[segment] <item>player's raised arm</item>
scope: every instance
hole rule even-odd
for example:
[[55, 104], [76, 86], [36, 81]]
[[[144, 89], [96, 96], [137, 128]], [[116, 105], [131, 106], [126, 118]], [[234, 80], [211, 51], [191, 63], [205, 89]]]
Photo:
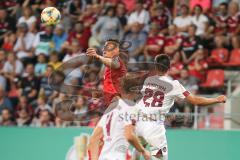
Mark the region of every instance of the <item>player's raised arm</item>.
[[141, 144], [135, 133], [135, 127], [133, 125], [129, 124], [128, 126], [127, 124], [124, 128], [124, 133], [125, 137], [131, 145], [133, 145], [137, 150], [139, 152], [144, 156], [145, 160], [150, 160], [151, 158], [151, 157], [150, 153], [146, 150], [145, 149]]
[[117, 58], [113, 58], [119, 56], [119, 42], [115, 40], [107, 40], [104, 46], [103, 51], [103, 56], [97, 54], [96, 49], [92, 48], [88, 48], [86, 54], [87, 52], [87, 55], [91, 56], [98, 59], [99, 60], [105, 65], [114, 69], [118, 69], [120, 67], [120, 63], [118, 59]]
[[226, 101], [226, 96], [222, 95], [219, 96], [214, 98], [209, 98], [198, 96], [191, 94], [189, 94], [186, 98], [186, 100], [190, 103], [194, 105], [202, 106], [214, 104], [219, 103], [225, 103]]
[[103, 131], [102, 127], [96, 127], [94, 130], [94, 131], [91, 137], [88, 145], [88, 149], [89, 157], [91, 157], [92, 160], [97, 160], [99, 156], [99, 151], [101, 140], [103, 137]]
[[105, 65], [110, 67], [116, 69], [120, 67], [120, 65], [119, 60], [118, 62], [116, 58], [110, 58], [102, 56], [97, 54], [95, 49], [93, 48], [89, 48], [88, 47], [87, 52], [88, 55], [98, 59], [99, 60]]

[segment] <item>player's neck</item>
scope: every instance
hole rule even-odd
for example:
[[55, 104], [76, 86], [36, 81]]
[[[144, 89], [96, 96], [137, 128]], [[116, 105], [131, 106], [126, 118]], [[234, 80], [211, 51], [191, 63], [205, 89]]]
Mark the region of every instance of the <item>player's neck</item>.
[[160, 76], [166, 76], [166, 73], [160, 72], [158, 72], [157, 75]]
[[122, 93], [121, 98], [124, 99], [131, 101], [134, 101], [135, 100], [133, 95], [131, 94], [123, 94]]

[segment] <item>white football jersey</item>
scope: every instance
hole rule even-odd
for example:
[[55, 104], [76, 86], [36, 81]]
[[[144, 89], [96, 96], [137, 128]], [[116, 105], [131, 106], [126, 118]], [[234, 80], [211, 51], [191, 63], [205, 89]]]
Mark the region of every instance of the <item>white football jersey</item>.
[[159, 76], [155, 75], [155, 76], [148, 77], [144, 82], [141, 92], [143, 97], [142, 98], [138, 103], [138, 108], [145, 113], [156, 113], [156, 112], [164, 114], [169, 112], [170, 109], [173, 105], [176, 98], [180, 98], [183, 99], [190, 94], [179, 82], [178, 80], [173, 80], [166, 76]]
[[134, 104], [134, 102], [130, 101], [126, 103], [128, 101], [124, 100], [121, 99], [116, 102], [112, 103], [109, 107], [113, 107], [115, 109], [113, 109], [107, 113], [104, 114], [98, 124], [98, 126], [102, 127], [104, 136], [103, 138], [104, 144], [100, 155], [99, 160], [124, 160], [126, 159], [126, 155], [129, 144], [124, 135], [124, 127], [127, 125], [133, 123], [130, 119], [125, 116], [130, 116], [125, 113], [130, 113], [133, 108]]

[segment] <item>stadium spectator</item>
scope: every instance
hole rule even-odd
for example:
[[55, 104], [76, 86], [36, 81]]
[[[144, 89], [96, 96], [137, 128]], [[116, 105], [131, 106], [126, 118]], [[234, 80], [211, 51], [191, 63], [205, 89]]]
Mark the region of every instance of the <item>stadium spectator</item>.
[[200, 37], [196, 35], [196, 30], [197, 30], [196, 26], [192, 25], [188, 27], [188, 36], [185, 37], [182, 44], [181, 49], [181, 53], [183, 60], [184, 64], [188, 64], [190, 62], [195, 59], [196, 56], [201, 52], [203, 52], [203, 45]]
[[239, 4], [236, 2], [232, 1], [229, 5], [228, 11], [229, 15], [228, 22], [227, 20], [228, 25], [228, 29], [229, 37], [231, 41], [230, 41], [233, 48], [239, 48], [239, 39], [238, 35], [240, 32], [240, 24], [239, 26], [240, 21]]
[[116, 10], [116, 14], [123, 28], [126, 26], [127, 22], [127, 16], [125, 15], [126, 11], [125, 6], [123, 3], [119, 3], [117, 6]]
[[13, 52], [9, 53], [8, 52], [7, 61], [5, 63], [2, 71], [5, 77], [12, 81], [18, 76], [20, 76], [23, 72], [24, 69], [23, 66], [22, 62], [16, 58], [16, 57]]
[[33, 57], [33, 52], [32, 54], [31, 50], [33, 46], [33, 43], [35, 39], [35, 35], [32, 33], [28, 31], [28, 27], [26, 23], [24, 22], [17, 24], [17, 37], [18, 37], [13, 49], [15, 53], [16, 52], [18, 58], [21, 59], [32, 57]]
[[160, 27], [159, 26], [157, 23], [152, 22], [150, 26], [150, 32], [149, 32], [145, 47], [144, 48], [144, 52], [145, 60], [149, 61], [153, 61], [154, 57], [158, 54], [162, 52], [164, 45], [164, 36], [161, 34], [159, 34]]
[[194, 77], [199, 81], [197, 82], [204, 82], [204, 81], [206, 77], [206, 69], [208, 68], [208, 64], [205, 58], [205, 53], [203, 52], [199, 52], [195, 59], [190, 62], [188, 66], [189, 74], [190, 75]]
[[80, 22], [79, 22], [75, 24], [74, 29], [74, 30], [69, 33], [68, 40], [64, 45], [63, 48], [67, 48], [65, 49], [71, 48], [71, 47], [73, 40], [77, 39], [79, 41], [79, 45], [84, 49], [82, 50], [86, 50], [88, 47], [88, 41], [91, 35], [91, 32], [89, 27], [84, 27], [84, 25]]
[[82, 53], [83, 48], [81, 46], [79, 43], [80, 42], [76, 39], [74, 39], [71, 44], [71, 48], [68, 49], [68, 52], [64, 57], [62, 61], [65, 62], [71, 59], [72, 58], [76, 57], [77, 56], [81, 53]]
[[54, 47], [52, 43], [53, 33], [53, 26], [48, 25], [47, 27], [46, 25], [44, 31], [41, 31], [37, 33], [35, 39], [33, 43], [33, 51], [36, 56], [40, 54], [41, 53], [46, 54], [44, 55], [49, 56], [49, 52], [54, 49], [52, 48]]
[[34, 75], [34, 65], [32, 64], [28, 64], [26, 67], [25, 76], [22, 77], [20, 81], [20, 90], [19, 88], [20, 95], [26, 96], [28, 100], [29, 104], [30, 103], [36, 99], [38, 93], [39, 87], [39, 82], [38, 78]]
[[60, 66], [61, 66], [62, 62], [59, 61], [59, 57], [57, 52], [56, 51], [52, 51], [50, 54], [50, 56], [49, 60], [48, 65], [52, 66], [55, 70], [56, 69]]
[[3, 43], [3, 40], [6, 35], [10, 33], [15, 31], [16, 25], [14, 24], [16, 24], [13, 18], [12, 18], [8, 15], [7, 14], [6, 10], [4, 8], [0, 8], [0, 47]]
[[60, 52], [62, 48], [62, 46], [67, 39], [68, 35], [67, 34], [64, 30], [63, 25], [59, 24], [57, 25], [56, 26], [54, 31], [53, 38], [54, 50], [57, 50], [55, 51]]
[[16, 39], [16, 34], [13, 33], [13, 32], [9, 32], [5, 34], [3, 42], [2, 49], [4, 49], [6, 51], [11, 52], [14, 47]]
[[39, 112], [46, 110], [47, 110], [52, 113], [53, 111], [51, 107], [47, 104], [47, 98], [42, 95], [38, 97], [37, 102], [37, 106], [35, 110], [35, 113], [34, 113], [36, 117], [39, 117], [39, 114], [42, 114]]
[[184, 68], [180, 70], [180, 78], [178, 79], [180, 83], [184, 86], [185, 89], [194, 94], [196, 94], [196, 93], [198, 89], [197, 81], [195, 77], [194, 79], [194, 77], [189, 75], [187, 68]]
[[98, 21], [96, 22], [92, 28], [92, 36], [101, 44], [99, 45], [103, 45], [104, 41], [109, 37], [113, 37], [120, 38], [122, 35], [122, 28], [121, 24], [119, 20], [115, 15], [116, 14], [116, 10], [115, 8], [110, 6], [106, 10], [106, 14], [105, 12], [104, 16], [99, 17]]
[[84, 9], [86, 5], [86, 2], [81, 0], [80, 1], [78, 0], [71, 0], [73, 1], [69, 1], [67, 4], [67, 11], [70, 17], [73, 19], [77, 20], [79, 14], [80, 15]]
[[43, 54], [39, 54], [37, 58], [37, 62], [34, 69], [34, 72], [36, 76], [42, 76], [46, 70], [47, 65], [46, 60], [46, 56]]
[[15, 125], [15, 123], [12, 118], [12, 115], [9, 109], [8, 108], [4, 108], [1, 113], [1, 114], [0, 118], [1, 116], [0, 126], [11, 126]]
[[42, 77], [41, 76], [40, 85], [40, 91], [42, 91], [47, 98], [48, 96], [48, 99], [52, 101], [53, 100], [52, 93], [53, 95], [53, 91], [50, 87], [48, 81], [48, 79], [50, 75], [54, 70], [54, 69], [51, 65], [48, 65], [47, 64], [46, 69]]
[[34, 31], [37, 20], [37, 19], [33, 14], [32, 8], [29, 6], [25, 7], [23, 9], [23, 16], [18, 19], [18, 24], [25, 23], [26, 23], [31, 33], [32, 32]]
[[29, 104], [27, 98], [24, 96], [20, 96], [19, 99], [19, 101], [16, 107], [15, 106], [16, 111], [15, 113], [15, 117], [18, 118], [19, 116], [17, 112], [21, 110], [22, 109], [26, 109], [27, 112], [30, 117], [33, 117], [33, 113], [34, 113], [33, 107]]
[[3, 87], [0, 85], [0, 114], [4, 108], [6, 108], [11, 111], [13, 111], [13, 107], [11, 102], [8, 97], [7, 97]]
[[21, 127], [24, 126], [28, 126], [30, 125], [32, 120], [31, 117], [31, 116], [29, 112], [26, 108], [23, 108], [17, 111], [18, 117], [16, 120], [17, 126]]
[[172, 24], [173, 25], [169, 25], [168, 30], [168, 36], [165, 38], [164, 53], [169, 55], [172, 56], [177, 52], [178, 52], [179, 49], [182, 43], [183, 39], [182, 35], [178, 33], [177, 34], [177, 29], [176, 25]]
[[126, 41], [130, 41], [132, 44], [132, 46], [128, 49], [130, 60], [143, 60], [143, 56], [141, 55], [143, 51], [145, 43], [146, 43], [147, 36], [145, 32], [141, 30], [141, 24], [140, 24], [136, 22], [136, 23], [133, 24], [132, 23], [130, 32], [129, 32], [124, 36], [124, 40]]
[[149, 12], [143, 8], [143, 2], [141, 0], [137, 0], [137, 2], [135, 6], [135, 11], [131, 13], [128, 19], [127, 27], [126, 30], [130, 30], [132, 28], [131, 26], [137, 23], [139, 23], [139, 26], [141, 30], [148, 32], [149, 28], [148, 23], [149, 25], [150, 17]]
[[208, 24], [208, 20], [207, 15], [206, 17], [203, 13], [203, 10], [201, 6], [200, 5], [196, 5], [194, 8], [194, 13], [192, 17], [191, 16], [192, 21], [192, 25], [193, 23], [197, 28], [196, 35], [201, 36], [203, 36], [206, 30], [207, 30]]
[[155, 7], [153, 11], [153, 15], [151, 15], [151, 22], [155, 23], [159, 25], [160, 32], [165, 33], [167, 33], [167, 30], [170, 20], [169, 16], [166, 14], [165, 9], [163, 5], [159, 5]]
[[181, 14], [178, 16], [174, 18], [173, 23], [174, 24], [178, 27], [177, 28], [178, 32], [187, 32], [188, 28], [191, 24], [192, 23], [191, 18], [191, 16], [189, 14], [189, 9], [187, 5], [183, 4], [180, 9], [181, 9], [180, 12]]
[[53, 127], [54, 125], [54, 124], [51, 119], [52, 119], [52, 116], [49, 110], [45, 109], [41, 110], [39, 114], [39, 118], [35, 118], [32, 122], [31, 126], [36, 127]]
[[177, 79], [181, 77], [180, 76], [181, 71], [184, 67], [184, 65], [181, 60], [181, 55], [178, 53], [174, 55], [171, 61], [171, 67], [169, 73], [169, 74], [173, 79]]
[[214, 40], [215, 46], [220, 46], [222, 47], [227, 44], [227, 38], [226, 38], [228, 26], [228, 4], [226, 3], [221, 3], [218, 7], [218, 11], [214, 17], [214, 24], [212, 25], [215, 36]]
[[90, 31], [89, 27], [95, 23], [96, 23], [98, 17], [101, 13], [99, 12], [101, 12], [101, 8], [98, 4], [92, 5], [87, 4], [85, 9], [82, 13], [78, 18], [78, 22], [81, 22], [84, 26], [84, 27], [89, 29]]

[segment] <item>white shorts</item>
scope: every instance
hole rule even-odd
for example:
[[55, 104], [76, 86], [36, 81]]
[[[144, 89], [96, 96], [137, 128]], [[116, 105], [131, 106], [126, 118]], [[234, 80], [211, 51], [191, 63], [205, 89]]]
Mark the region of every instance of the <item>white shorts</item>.
[[167, 157], [163, 159], [166, 160], [167, 160], [168, 151], [166, 134], [165, 133], [166, 131], [164, 125], [161, 123], [151, 121], [151, 122], [138, 121], [136, 127], [136, 132], [138, 135], [139, 136], [143, 137], [150, 146], [150, 150], [152, 155], [156, 155], [161, 149], [163, 157]]
[[126, 160], [126, 154], [122, 154], [117, 152], [110, 152], [106, 154], [101, 154], [98, 160]]

